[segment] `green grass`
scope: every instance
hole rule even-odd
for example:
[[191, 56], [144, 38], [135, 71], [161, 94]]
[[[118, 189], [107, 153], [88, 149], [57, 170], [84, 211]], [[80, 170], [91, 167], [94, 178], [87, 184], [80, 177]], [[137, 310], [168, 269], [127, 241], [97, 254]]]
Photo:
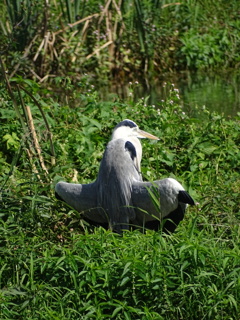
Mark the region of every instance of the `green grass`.
[[[240, 265], [239, 239], [240, 235], [239, 194], [240, 190], [239, 169], [240, 160], [239, 155], [240, 134], [239, 115], [232, 119], [210, 112], [205, 108], [195, 108], [188, 114], [184, 113], [180, 104], [177, 89], [171, 85], [167, 86], [169, 98], [157, 106], [148, 105], [146, 98], [134, 103], [132, 94], [125, 102], [115, 97], [110, 101], [100, 101], [96, 90], [82, 81], [76, 89], [67, 78], [62, 84], [63, 97], [39, 87], [33, 82], [15, 79], [15, 83], [10, 82], [16, 104], [24, 122], [23, 126], [12, 106], [12, 98], [3, 86], [0, 87], [1, 97], [0, 167], [1, 171], [0, 248], [0, 319], [155, 319], [239, 319], [240, 283], [239, 279]], [[54, 184], [61, 179], [70, 182], [74, 179], [86, 183], [95, 180], [103, 152], [115, 124], [125, 118], [133, 119], [142, 129], [159, 136], [160, 142], [142, 141], [143, 147], [142, 171], [145, 179], [152, 180], [170, 176], [178, 179], [198, 203], [196, 207], [187, 209], [186, 217], [173, 235], [163, 235], [159, 232], [127, 232], [120, 236], [101, 229], [95, 229], [83, 222], [80, 214], [54, 198]], [[48, 171], [47, 175], [42, 165], [32, 136], [27, 125], [24, 112], [26, 104], [31, 108], [34, 124], [41, 149], [41, 154]], [[52, 162], [52, 140], [56, 163]], [[16, 83], [20, 84], [19, 91], [13, 90]], [[47, 129], [42, 117], [43, 112], [48, 125]]]
[[[21, 233], [14, 237], [12, 234], [1, 251], [4, 256], [4, 263], [1, 268], [1, 297], [2, 319], [17, 318], [19, 314], [25, 319], [71, 319], [75, 317], [82, 319], [171, 319], [237, 319], [239, 314], [238, 306], [239, 296], [239, 228], [232, 228], [230, 237], [227, 228], [220, 227], [222, 235], [218, 237], [214, 236], [215, 228], [206, 222], [201, 224], [202, 230], [197, 230], [195, 224], [204, 217], [198, 218], [195, 211], [194, 217], [187, 220], [179, 229], [177, 233], [171, 236], [164, 236], [160, 233], [148, 232], [144, 235], [138, 232], [126, 233], [121, 237], [101, 229], [97, 230], [93, 233], [79, 234], [73, 231], [71, 235], [60, 243], [49, 241], [40, 242], [41, 237], [37, 236], [30, 238]], [[7, 232], [3, 226], [0, 232]]]

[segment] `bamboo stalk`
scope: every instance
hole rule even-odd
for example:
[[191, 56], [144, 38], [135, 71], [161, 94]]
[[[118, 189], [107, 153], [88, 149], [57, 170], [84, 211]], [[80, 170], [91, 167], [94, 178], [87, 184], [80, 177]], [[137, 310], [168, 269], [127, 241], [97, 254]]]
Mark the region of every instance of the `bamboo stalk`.
[[92, 53], [87, 56], [86, 59], [87, 61], [89, 59], [96, 54], [97, 54], [103, 49], [112, 44], [113, 41], [109, 41], [103, 45], [99, 48], [97, 49]]
[[[81, 45], [85, 40], [86, 36], [86, 32], [89, 24], [89, 20], [87, 20], [84, 24], [83, 28], [81, 32], [80, 40], [77, 43], [74, 48], [74, 53], [76, 54], [72, 57], [71, 61], [74, 63], [76, 61], [77, 57], [77, 48], [78, 50], [81, 46]], [[75, 32], [77, 33], [80, 31], [78, 30]]]
[[28, 122], [29, 128], [30, 131], [32, 136], [35, 149], [38, 155], [38, 157], [42, 168], [48, 175], [48, 171], [45, 165], [43, 157], [41, 151], [41, 149], [37, 136], [34, 124], [30, 107], [26, 105], [27, 106], [25, 106], [28, 118]]
[[[121, 25], [119, 33], [120, 38], [122, 34], [124, 29], [126, 29], [125, 24], [123, 20], [123, 19], [120, 7], [122, 2], [121, 0], [120, 1], [118, 6], [116, 2], [114, 1], [116, 0], [113, 0], [113, 3], [115, 7], [119, 17], [120, 17]], [[118, 20], [116, 19], [114, 27], [114, 35], [116, 35], [117, 31]], [[116, 39], [116, 36], [115, 37]]]
[[33, 161], [33, 154], [30, 150], [26, 148], [26, 151], [28, 155], [29, 160], [32, 166], [33, 171], [36, 175], [42, 185], [44, 185], [43, 181], [42, 180], [38, 170], [36, 166]]
[[61, 33], [65, 31], [67, 31], [65, 30], [73, 27], [79, 24], [88, 20], [90, 20], [99, 16], [101, 14], [95, 13], [97, 14], [90, 15], [82, 19], [71, 24], [68, 24], [68, 26], [66, 26], [62, 29], [54, 33], [56, 35]]
[[51, 160], [52, 165], [55, 165], [55, 152], [52, 139], [52, 135], [49, 124], [48, 123], [47, 119], [43, 111], [41, 106], [34, 96], [30, 93], [25, 88], [21, 86], [20, 88], [28, 94], [35, 103], [40, 111], [46, 127], [47, 129], [49, 139], [50, 143], [51, 155], [52, 155]]
[[45, 39], [43, 39], [39, 47], [38, 48], [38, 49], [34, 57], [33, 56], [33, 61], [36, 61], [40, 52], [42, 49], [44, 45]]
[[98, 25], [100, 25], [103, 19], [104, 15], [107, 15], [107, 13], [109, 6], [112, 1], [113, 0], [108, 0], [103, 10], [102, 11], [101, 16], [100, 14], [100, 18], [98, 22]]
[[88, 27], [89, 23], [89, 20], [87, 20], [84, 25], [83, 30], [82, 28], [82, 32], [81, 35], [82, 33], [81, 39], [84, 40], [85, 40], [86, 36], [86, 31]]
[[171, 3], [163, 5], [162, 8], [163, 8], [174, 5], [180, 5], [183, 3], [177, 2], [175, 3]]
[[115, 35], [113, 34], [112, 25], [112, 16], [111, 11], [108, 11], [106, 17], [106, 25], [108, 37], [109, 41], [113, 42], [109, 45], [108, 51], [109, 53], [109, 60], [111, 67], [110, 67], [112, 70], [112, 67], [114, 59], [114, 41]]

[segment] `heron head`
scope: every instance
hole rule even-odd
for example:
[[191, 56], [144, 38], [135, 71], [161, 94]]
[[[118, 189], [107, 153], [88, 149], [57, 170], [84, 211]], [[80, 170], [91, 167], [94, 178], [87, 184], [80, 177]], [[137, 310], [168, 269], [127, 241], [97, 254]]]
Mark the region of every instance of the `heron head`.
[[117, 124], [113, 131], [112, 138], [112, 140], [115, 139], [123, 138], [136, 137], [140, 139], [142, 138], [146, 138], [155, 140], [159, 140], [159, 138], [149, 133], [139, 129], [139, 128], [135, 122], [131, 120], [127, 119], [124, 120]]

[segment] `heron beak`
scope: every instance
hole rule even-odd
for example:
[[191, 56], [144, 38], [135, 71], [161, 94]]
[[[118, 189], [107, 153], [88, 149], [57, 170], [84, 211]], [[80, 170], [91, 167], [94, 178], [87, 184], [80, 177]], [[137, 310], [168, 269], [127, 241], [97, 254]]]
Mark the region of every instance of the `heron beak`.
[[136, 137], [141, 138], [146, 138], [154, 140], [160, 140], [159, 138], [149, 133], [139, 129], [138, 132], [138, 136]]

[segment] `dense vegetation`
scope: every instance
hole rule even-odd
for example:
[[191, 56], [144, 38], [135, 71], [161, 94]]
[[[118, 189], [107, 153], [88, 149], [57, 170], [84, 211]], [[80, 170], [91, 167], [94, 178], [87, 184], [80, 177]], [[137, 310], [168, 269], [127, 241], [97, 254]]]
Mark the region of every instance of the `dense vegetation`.
[[[0, 107], [0, 319], [52, 320], [79, 319], [187, 319], [238, 320], [240, 316], [240, 251], [239, 247], [240, 227], [239, 195], [240, 191], [239, 169], [240, 165], [240, 113], [231, 119], [209, 111], [207, 107], [190, 107], [188, 112], [182, 107], [178, 89], [172, 84], [164, 84], [167, 98], [152, 105], [146, 96], [138, 101], [135, 96], [138, 84], [133, 81], [128, 88], [128, 96], [124, 101], [114, 94], [105, 101], [100, 98], [95, 86], [98, 80], [102, 83], [111, 76], [123, 79], [127, 75], [134, 78], [138, 74], [159, 74], [176, 69], [198, 69], [237, 68], [240, 62], [239, 1], [201, 1], [191, 0], [174, 3], [170, 1], [94, 1], [57, 1], [5, 0], [0, 6], [2, 17], [0, 23], [1, 64]], [[127, 232], [121, 237], [103, 229], [96, 229], [81, 220], [81, 214], [54, 198], [54, 185], [60, 180], [88, 183], [95, 180], [104, 149], [114, 126], [124, 118], [132, 118], [142, 129], [160, 137], [158, 142], [142, 141], [143, 151], [142, 171], [145, 180], [153, 180], [171, 176], [180, 181], [199, 205], [188, 209], [184, 220], [172, 236], [150, 231], [143, 234], [139, 231]]]
[[240, 61], [240, 18], [240, 5], [238, 0], [222, 1], [202, 0], [204, 1], [190, 0], [179, 2], [166, 1], [132, 0], [122, 1], [106, 0], [62, 1], [6, 0], [1, 4], [2, 19], [0, 26], [1, 33], [0, 37], [1, 49], [10, 75], [20, 74], [42, 82], [49, 81], [56, 76], [74, 76], [78, 81], [84, 72], [90, 73], [102, 82], [111, 75], [123, 80], [126, 75], [132, 76], [137, 73], [161, 74], [167, 71], [188, 69], [193, 70], [203, 69], [238, 68]]
[[[108, 102], [101, 101], [95, 89], [86, 83], [78, 83], [82, 88], [82, 93], [72, 87], [70, 81], [61, 83], [65, 98], [38, 86], [33, 81], [19, 79], [9, 82], [9, 91], [1, 87], [1, 147], [0, 154], [1, 178], [1, 210], [0, 233], [1, 244], [0, 255], [0, 305], [1, 319], [129, 319], [238, 319], [240, 314], [238, 302], [240, 298], [239, 268], [240, 264], [239, 235], [239, 194], [240, 190], [239, 169], [240, 162], [239, 153], [240, 133], [239, 116], [235, 119], [226, 119], [220, 115], [208, 112], [206, 108], [195, 109], [191, 114], [185, 114], [179, 102], [178, 90], [172, 84], [165, 87], [169, 94], [168, 100], [160, 102], [160, 107], [149, 105], [146, 98], [134, 103], [134, 84], [130, 88], [129, 100], [121, 101], [115, 96]], [[81, 215], [55, 199], [53, 190], [55, 182], [61, 179], [69, 181], [89, 182], [95, 179], [103, 151], [114, 125], [124, 118], [133, 118], [144, 129], [160, 137], [160, 142], [143, 141], [144, 156], [142, 165], [144, 178], [151, 180], [169, 176], [175, 177], [182, 182], [199, 204], [194, 208], [189, 208], [185, 219], [173, 235], [167, 236], [156, 231], [143, 234], [138, 231], [125, 233], [122, 237], [100, 229], [93, 229], [81, 220]]]

